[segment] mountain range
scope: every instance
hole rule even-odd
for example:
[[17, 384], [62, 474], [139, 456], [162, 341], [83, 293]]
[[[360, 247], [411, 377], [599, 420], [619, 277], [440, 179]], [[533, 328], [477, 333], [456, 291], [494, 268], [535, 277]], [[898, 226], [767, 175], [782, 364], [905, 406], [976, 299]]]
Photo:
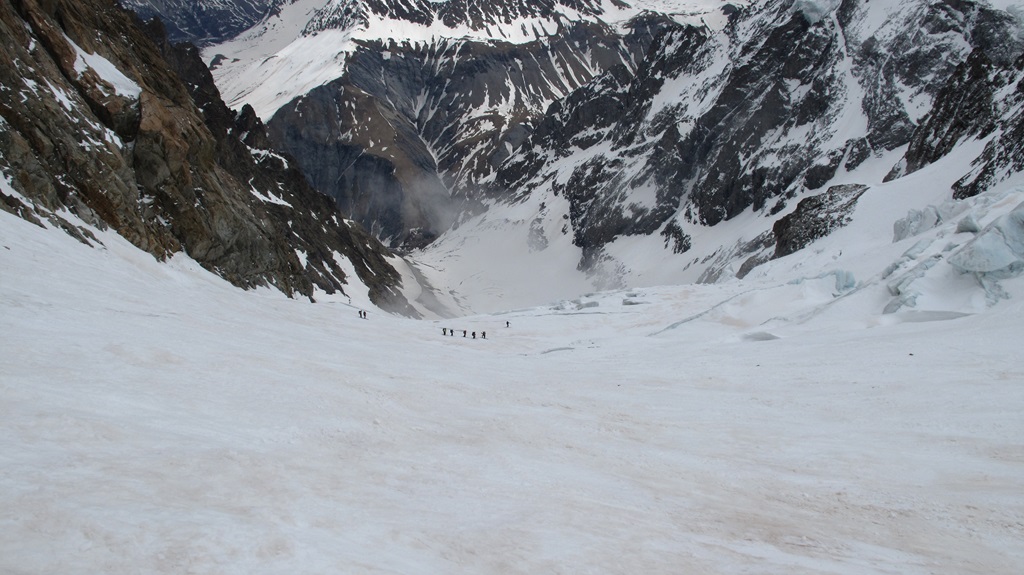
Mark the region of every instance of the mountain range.
[[[803, 200], [838, 186], [872, 186], [892, 180], [953, 155], [970, 152], [973, 166], [945, 184], [960, 198], [986, 190], [1021, 169], [1016, 91], [1022, 49], [1019, 10], [983, 2], [906, 0], [883, 2], [594, 2], [504, 3], [446, 2], [403, 3], [301, 0], [288, 4], [236, 39], [207, 47], [203, 52], [231, 106], [250, 104], [267, 123], [273, 142], [293, 154], [312, 182], [385, 243], [405, 251], [423, 249], [417, 261], [437, 263], [443, 256], [437, 237], [448, 235], [448, 244], [517, 242], [522, 252], [548, 252], [545, 265], [578, 269], [592, 289], [620, 287], [641, 281], [690, 282], [745, 275], [759, 263], [791, 251], [796, 244], [781, 245], [772, 228]], [[501, 259], [475, 258], [467, 269], [432, 276], [442, 293], [470, 276], [506, 276]], [[645, 263], [616, 254], [639, 240], [648, 251], [674, 255]], [[713, 229], [749, 214], [752, 220], [727, 239]], [[494, 235], [495, 221], [516, 229], [515, 238]], [[985, 140], [986, 152], [960, 145]], [[521, 289], [493, 280], [489, 289]]]
[[[5, 116], [45, 166], [34, 180], [64, 182], [86, 161], [49, 153], [51, 145], [26, 136], [67, 100], [89, 123], [67, 122], [59, 129], [113, 166], [116, 184], [85, 184], [91, 178], [111, 178], [98, 167], [82, 176], [75, 193], [23, 191], [51, 211], [68, 205], [120, 230], [159, 258], [181, 250], [245, 288], [268, 284], [308, 297], [341, 289], [353, 277], [405, 313], [450, 315], [484, 307], [534, 304], [584, 291], [666, 283], [715, 282], [745, 277], [764, 263], [804, 248], [848, 222], [862, 195], [935, 165], [933, 185], [961, 200], [1007, 184], [1023, 167], [1020, 12], [1013, 3], [952, 0], [714, 2], [707, 0], [468, 1], [282, 0], [271, 3], [194, 2], [184, 6], [137, 0], [130, 7], [161, 19], [132, 25], [126, 11], [109, 23], [83, 17], [59, 2], [39, 11], [70, 41], [40, 38], [48, 29], [32, 30], [8, 62], [35, 62], [45, 45], [57, 92], [41, 90], [44, 64], [34, 64], [29, 75], [10, 67], [7, 86], [19, 86]], [[147, 115], [155, 93], [188, 119], [164, 118], [158, 124], [186, 121], [202, 138], [159, 133], [153, 164], [147, 164]], [[225, 171], [233, 177], [224, 214], [212, 218], [199, 207]], [[18, 150], [4, 155], [11, 174], [33, 163]], [[114, 28], [99, 40], [83, 39], [88, 28]], [[202, 50], [175, 44], [171, 37], [192, 39]], [[276, 175], [251, 177], [262, 165]]]

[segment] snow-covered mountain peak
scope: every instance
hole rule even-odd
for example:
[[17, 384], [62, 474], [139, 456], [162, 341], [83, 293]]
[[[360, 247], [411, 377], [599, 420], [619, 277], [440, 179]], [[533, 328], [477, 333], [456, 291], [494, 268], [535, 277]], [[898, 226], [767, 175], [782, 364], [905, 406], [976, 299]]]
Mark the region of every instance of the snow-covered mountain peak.
[[[367, 42], [430, 47], [466, 42], [512, 45], [563, 39], [569, 28], [589, 23], [625, 35], [636, 20], [646, 14], [660, 15], [680, 23], [720, 30], [734, 11], [751, 3], [747, 0], [728, 2], [708, 0], [550, 0], [535, 2], [523, 0], [500, 0], [488, 2], [472, 0], [279, 0], [257, 25], [229, 41], [206, 48], [204, 57], [211, 63], [225, 99], [234, 107], [250, 104], [261, 118], [268, 119], [284, 104], [345, 74], [349, 54]], [[579, 82], [573, 79], [567, 87], [574, 87]]]
[[330, 0], [313, 14], [302, 33], [307, 35], [329, 30], [353, 30], [355, 38], [403, 41], [422, 41], [435, 38], [452, 38], [523, 43], [554, 35], [566, 23], [585, 21], [621, 25], [644, 11], [672, 15], [690, 22], [718, 27], [724, 24], [723, 15], [734, 9], [727, 3], [704, 0], [641, 0], [629, 2], [622, 0], [545, 0], [541, 1], [515, 0]]

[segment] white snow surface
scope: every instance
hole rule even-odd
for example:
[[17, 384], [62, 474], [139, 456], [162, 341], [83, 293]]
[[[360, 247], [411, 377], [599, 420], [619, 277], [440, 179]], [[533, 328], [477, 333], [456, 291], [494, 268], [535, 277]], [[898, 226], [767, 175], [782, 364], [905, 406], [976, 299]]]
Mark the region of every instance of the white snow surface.
[[984, 0], [982, 1], [996, 9], [1018, 13], [1024, 11], [1024, 1], [1020, 0]]
[[[0, 573], [555, 573], [1020, 574], [1024, 564], [1024, 366], [1019, 357], [1024, 327], [1024, 279], [1001, 278], [995, 301], [974, 276], [958, 274], [944, 259], [972, 244], [973, 233], [956, 231], [958, 219], [969, 214], [982, 230], [1002, 229], [1024, 193], [1015, 183], [936, 213], [957, 214], [948, 221], [916, 217], [910, 235], [893, 243], [892, 213], [942, 199], [942, 191], [918, 192], [937, 177], [927, 169], [863, 196], [851, 225], [789, 257], [759, 267], [742, 281], [613, 290], [511, 311], [441, 320], [409, 320], [371, 311], [365, 321], [355, 311], [362, 303], [293, 301], [271, 290], [238, 291], [182, 255], [161, 264], [110, 232], [93, 231], [106, 247], [91, 249], [59, 230], [42, 228], [0, 212]], [[896, 282], [917, 300], [885, 314]], [[483, 302], [468, 281], [462, 303]], [[500, 232], [506, 224], [492, 213], [487, 221]]]
[[103, 80], [107, 82], [113, 89], [115, 94], [132, 99], [137, 99], [143, 90], [137, 83], [126, 76], [111, 62], [98, 54], [92, 54], [78, 46], [69, 38], [65, 35], [65, 40], [74, 48], [77, 54], [74, 69], [80, 75], [91, 69]]

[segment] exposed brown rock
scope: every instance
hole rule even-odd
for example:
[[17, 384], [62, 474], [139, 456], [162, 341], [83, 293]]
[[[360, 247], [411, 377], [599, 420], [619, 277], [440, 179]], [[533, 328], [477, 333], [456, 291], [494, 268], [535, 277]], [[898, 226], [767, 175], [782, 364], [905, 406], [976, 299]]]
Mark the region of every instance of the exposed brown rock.
[[[109, 226], [138, 247], [161, 259], [181, 249], [208, 269], [243, 288], [271, 285], [290, 295], [312, 296], [316, 287], [328, 293], [348, 289], [350, 284], [334, 255], [348, 257], [371, 292], [372, 300], [406, 313], [414, 313], [396, 289], [400, 279], [379, 242], [347, 223], [327, 197], [312, 189], [288, 158], [258, 147], [268, 142], [263, 125], [251, 113], [240, 118], [223, 104], [205, 66], [189, 46], [173, 47], [162, 39], [160, 26], [142, 27], [133, 15], [108, 0], [0, 0], [0, 35], [11, 40], [0, 47], [0, 168], [21, 197], [3, 196], [0, 207], [36, 223], [47, 221], [90, 244], [96, 241], [86, 226], [74, 226], [56, 213], [65, 208], [87, 224], [101, 228]], [[106, 60], [130, 81], [88, 66], [81, 53]]]

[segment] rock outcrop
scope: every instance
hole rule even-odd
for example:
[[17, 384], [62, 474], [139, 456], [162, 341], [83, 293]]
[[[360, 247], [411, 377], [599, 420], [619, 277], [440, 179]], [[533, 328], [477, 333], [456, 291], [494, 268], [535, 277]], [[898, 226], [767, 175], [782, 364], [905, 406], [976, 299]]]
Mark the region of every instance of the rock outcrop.
[[241, 287], [273, 286], [290, 295], [313, 297], [316, 289], [329, 293], [346, 289], [345, 258], [370, 290], [371, 298], [383, 307], [408, 313], [412, 312], [398, 291], [399, 275], [387, 261], [389, 254], [380, 244], [342, 217], [330, 199], [311, 188], [292, 160], [267, 147], [266, 131], [250, 110], [235, 114], [223, 104], [207, 68], [191, 46], [170, 46], [158, 25], [144, 29], [135, 16], [107, 0], [3, 0], [0, 4], [0, 26], [6, 39], [0, 59], [0, 169], [17, 194], [4, 196], [1, 207], [33, 221], [48, 220], [89, 243], [97, 243], [85, 226], [75, 226], [64, 210], [96, 228], [110, 227], [140, 248], [161, 259], [182, 250], [208, 269]]
[[858, 200], [869, 187], [861, 185], [841, 185], [831, 187], [824, 193], [806, 198], [800, 201], [795, 211], [777, 220], [773, 228], [773, 234], [775, 241], [775, 249], [773, 257], [778, 258], [794, 253], [805, 247], [815, 240], [825, 237], [848, 223]]

